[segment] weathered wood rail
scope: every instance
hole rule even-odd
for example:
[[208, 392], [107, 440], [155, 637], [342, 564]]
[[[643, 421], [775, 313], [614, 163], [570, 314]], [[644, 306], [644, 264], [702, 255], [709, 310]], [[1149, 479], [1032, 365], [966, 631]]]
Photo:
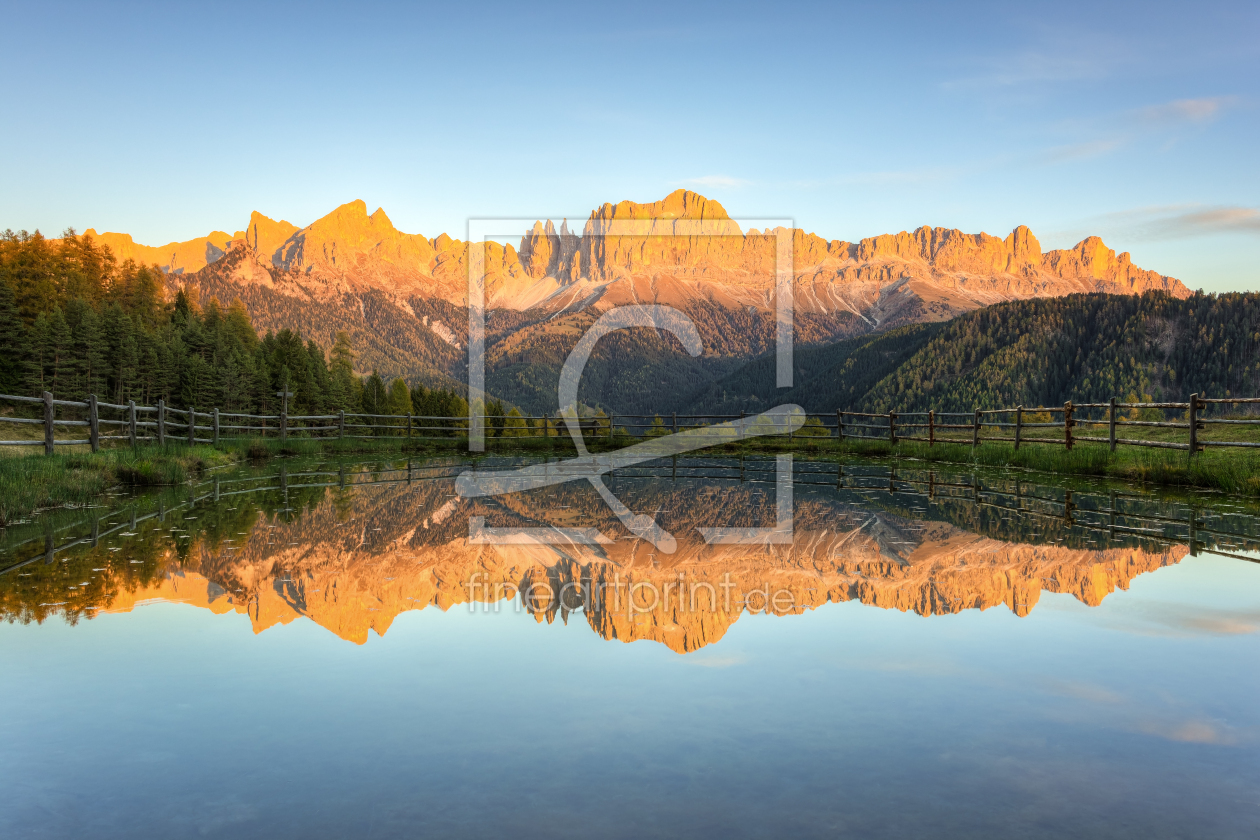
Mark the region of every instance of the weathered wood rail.
[[[786, 434], [789, 440], [819, 438], [921, 442], [962, 444], [1011, 443], [1015, 449], [1031, 444], [1063, 446], [1070, 451], [1078, 442], [1107, 444], [1112, 451], [1127, 446], [1183, 450], [1192, 455], [1210, 447], [1260, 447], [1260, 433], [1255, 440], [1208, 440], [1200, 434], [1212, 428], [1260, 427], [1260, 416], [1222, 417], [1210, 414], [1211, 409], [1260, 406], [1260, 398], [1203, 398], [1193, 393], [1187, 402], [1145, 402], [1067, 403], [1061, 407], [977, 408], [970, 412], [925, 411], [876, 413], [838, 410], [833, 413], [809, 413], [806, 426]], [[59, 400], [46, 391], [39, 397], [0, 395], [0, 400], [42, 417], [0, 416], [0, 423], [40, 425], [43, 439], [0, 440], [0, 446], [42, 446], [45, 454], [52, 454], [58, 446], [89, 446], [94, 453], [107, 443], [131, 445], [172, 442], [217, 444], [226, 438], [249, 437], [367, 439], [398, 437], [425, 439], [454, 438], [466, 435], [469, 417], [370, 414], [339, 411], [335, 414], [295, 415], [288, 413], [288, 396], [283, 394], [280, 414], [255, 414], [170, 407], [161, 400], [154, 406], [107, 403], [92, 395], [85, 401]], [[748, 418], [744, 412], [737, 415], [623, 414], [582, 418], [579, 425], [583, 436], [611, 438], [618, 433], [642, 438]], [[554, 416], [486, 417], [495, 437], [524, 439], [569, 436], [563, 420]], [[1145, 429], [1174, 429], [1182, 440], [1153, 440], [1135, 436]], [[83, 430], [87, 437], [58, 437], [58, 429]], [[1167, 412], [1179, 413], [1182, 419], [1168, 419]]]

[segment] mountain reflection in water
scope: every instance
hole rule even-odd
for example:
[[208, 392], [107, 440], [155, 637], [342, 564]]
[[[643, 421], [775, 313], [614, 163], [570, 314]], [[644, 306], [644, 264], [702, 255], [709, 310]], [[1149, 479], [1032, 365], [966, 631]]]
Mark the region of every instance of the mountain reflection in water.
[[[73, 621], [156, 601], [188, 603], [214, 612], [247, 614], [256, 633], [304, 616], [346, 640], [363, 644], [371, 630], [384, 635], [400, 612], [424, 608], [527, 609], [540, 621], [584, 621], [604, 639], [657, 641], [682, 654], [716, 642], [745, 613], [768, 611], [786, 616], [828, 603], [854, 600], [876, 607], [936, 615], [1003, 605], [1022, 617], [1035, 608], [1042, 592], [1065, 593], [1092, 607], [1137, 576], [1178, 562], [1192, 551], [1246, 548], [1257, 531], [1253, 517], [1224, 508], [1193, 510], [1147, 497], [1105, 490], [1076, 492], [1005, 477], [993, 479], [873, 466], [797, 464], [791, 544], [706, 545], [697, 527], [768, 527], [774, 524], [774, 482], [754, 462], [708, 461], [635, 471], [607, 479], [632, 511], [651, 513], [679, 542], [671, 555], [628, 533], [586, 481], [490, 499], [461, 499], [453, 489], [459, 464], [437, 460], [282, 471], [237, 482], [208, 482], [141, 515], [125, 513], [80, 522], [60, 533], [14, 542], [0, 561], [0, 609], [8, 620], [37, 621], [59, 614]], [[485, 545], [469, 539], [470, 516], [501, 532], [520, 528], [597, 529], [605, 538], [594, 544], [523, 539], [511, 545]]]

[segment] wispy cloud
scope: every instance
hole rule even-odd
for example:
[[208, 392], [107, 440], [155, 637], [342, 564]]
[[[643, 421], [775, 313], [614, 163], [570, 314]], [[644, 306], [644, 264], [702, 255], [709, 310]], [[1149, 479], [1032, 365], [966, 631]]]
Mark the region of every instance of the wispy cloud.
[[1145, 602], [1112, 614], [1120, 629], [1144, 635], [1167, 636], [1198, 636], [1245, 635], [1260, 632], [1260, 610], [1223, 610], [1204, 606], [1159, 602]]
[[1172, 126], [1190, 123], [1203, 123], [1213, 120], [1226, 108], [1237, 102], [1237, 96], [1216, 96], [1193, 99], [1182, 99], [1143, 108], [1132, 113], [1138, 121], [1149, 125]]
[[1176, 742], [1227, 745], [1238, 743], [1238, 734], [1228, 727], [1218, 723], [1202, 719], [1191, 720], [1148, 720], [1139, 722], [1137, 728], [1142, 732]]
[[1167, 692], [1155, 695], [1145, 693], [1140, 697], [1129, 697], [1099, 684], [1073, 681], [1049, 681], [1044, 685], [1047, 693], [1076, 703], [1058, 700], [1046, 711], [1053, 719], [1091, 726], [1105, 726], [1124, 731], [1141, 733], [1176, 742], [1222, 745], [1232, 745], [1255, 740], [1257, 733], [1254, 727], [1239, 728], [1219, 720]]
[[993, 88], [1007, 88], [1028, 85], [1079, 81], [1102, 78], [1125, 59], [1114, 43], [1108, 49], [1095, 49], [1096, 44], [1083, 42], [1095, 40], [1078, 35], [1074, 39], [1027, 49], [997, 53], [975, 61], [973, 72], [942, 82], [941, 86], [946, 89]]
[[1065, 231], [1049, 232], [1049, 236], [1067, 238], [1093, 233], [1133, 241], [1152, 241], [1229, 234], [1260, 235], [1260, 208], [1237, 206], [1208, 206], [1196, 204], [1141, 207], [1092, 217]]
[[1122, 146], [1125, 141], [1119, 138], [1102, 139], [1054, 147], [1046, 150], [1037, 156], [1038, 160], [1043, 163], [1052, 164], [1097, 157], [1108, 153]]
[[1093, 158], [1113, 152], [1141, 141], [1155, 138], [1167, 144], [1174, 144], [1180, 132], [1192, 126], [1210, 123], [1239, 101], [1237, 96], [1216, 96], [1175, 100], [1118, 113], [1099, 120], [1077, 125], [1076, 131], [1095, 133], [1095, 138], [1080, 142], [1052, 147], [1034, 155], [1033, 162], [1049, 165]]
[[1248, 207], [1227, 206], [1201, 209], [1185, 212], [1155, 220], [1154, 225], [1158, 234], [1163, 237], [1187, 237], [1225, 233], [1246, 233], [1255, 235], [1260, 234], [1260, 209]]
[[1067, 682], [1059, 681], [1053, 681], [1047, 685], [1049, 692], [1062, 696], [1094, 703], [1118, 704], [1126, 701], [1124, 696], [1102, 686], [1090, 683], [1071, 681]]

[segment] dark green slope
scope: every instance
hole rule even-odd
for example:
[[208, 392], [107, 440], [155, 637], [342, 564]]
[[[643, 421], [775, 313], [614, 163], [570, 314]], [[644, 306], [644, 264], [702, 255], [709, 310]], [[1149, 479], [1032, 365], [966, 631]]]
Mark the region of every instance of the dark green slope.
[[[703, 302], [690, 305], [684, 311], [695, 325], [704, 349], [702, 356], [691, 358], [672, 335], [643, 327], [610, 333], [597, 343], [582, 376], [578, 395], [581, 402], [614, 413], [652, 414], [665, 411], [774, 346], [775, 326], [773, 315], [758, 311], [734, 310]], [[552, 413], [558, 408], [557, 390], [560, 371], [568, 355], [586, 329], [595, 321], [596, 313], [586, 310], [520, 326], [513, 332], [505, 332], [494, 342], [487, 342], [487, 389], [534, 413]], [[826, 317], [807, 315], [798, 318], [795, 325], [798, 343], [817, 343], [866, 329], [861, 319], [845, 313]]]
[[965, 410], [1019, 405], [1060, 405], [1069, 399], [1079, 402], [1103, 401], [1112, 396], [1183, 400], [1191, 393], [1214, 397], [1260, 394], [1260, 294], [1194, 295], [1182, 301], [1159, 292], [1138, 296], [1093, 294], [1009, 302], [971, 312], [945, 323], [908, 327], [878, 336], [840, 342], [829, 347], [797, 351], [796, 388], [775, 391], [773, 357], [760, 358], [683, 401], [682, 411], [726, 413], [761, 410], [768, 406], [794, 401], [810, 411], [859, 410]]
[[939, 323], [909, 325], [884, 333], [863, 336], [820, 347], [797, 347], [794, 351], [794, 388], [781, 390], [775, 387], [776, 360], [773, 354], [762, 356], [701, 390], [687, 396], [671, 407], [685, 413], [737, 414], [741, 411], [757, 412], [776, 405], [794, 403], [812, 412], [823, 412], [860, 403], [867, 393], [920, 349], [944, 326]]

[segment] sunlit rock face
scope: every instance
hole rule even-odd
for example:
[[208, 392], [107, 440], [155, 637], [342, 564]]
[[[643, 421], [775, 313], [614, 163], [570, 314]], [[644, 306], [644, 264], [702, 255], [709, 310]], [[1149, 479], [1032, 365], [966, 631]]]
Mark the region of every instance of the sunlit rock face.
[[[661, 482], [632, 487], [634, 508], [659, 511], [658, 521], [677, 538], [677, 550], [669, 555], [626, 533], [590, 489], [571, 485], [487, 502], [458, 499], [447, 481], [414, 482], [311, 494], [290, 514], [247, 511], [215, 533], [192, 538], [178, 553], [167, 546], [154, 561], [156, 572], [142, 585], [108, 589], [94, 609], [117, 613], [154, 600], [187, 603], [219, 613], [245, 613], [257, 632], [301, 618], [310, 619], [344, 639], [362, 644], [372, 631], [384, 635], [399, 614], [414, 609], [526, 610], [540, 621], [585, 621], [600, 637], [622, 641], [655, 640], [682, 654], [717, 642], [741, 615], [767, 612], [784, 618], [829, 603], [846, 601], [931, 616], [1002, 606], [1024, 617], [1035, 607], [1042, 592], [1066, 593], [1093, 607], [1138, 575], [1178, 562], [1188, 552], [1184, 546], [1069, 547], [1021, 541], [1020, 525], [1002, 525], [1010, 534], [986, 535], [958, 526], [964, 515], [917, 519], [856, 498], [807, 498], [796, 501], [791, 544], [706, 545], [696, 528], [715, 523], [738, 527], [765, 527], [773, 518], [772, 496], [748, 486], [688, 487]], [[606, 537], [596, 544], [547, 544], [527, 536], [509, 545], [484, 545], [469, 538], [469, 516], [482, 516], [498, 529], [596, 527]]]
[[[656, 202], [603, 204], [582, 220], [544, 220], [521, 225], [519, 245], [494, 241], [469, 244], [444, 233], [434, 236], [399, 231], [383, 209], [352, 200], [303, 228], [253, 212], [244, 229], [156, 247], [136, 244], [128, 234], [90, 232], [114, 248], [119, 257], [162, 266], [169, 297], [186, 285], [224, 305], [240, 299], [259, 333], [294, 330], [328, 350], [339, 332], [346, 332], [354, 347], [360, 376], [373, 371], [443, 388], [468, 377], [470, 269], [483, 277], [485, 360], [491, 392], [533, 414], [555, 411], [552, 382], [566, 353], [593, 320], [614, 307], [636, 304], [666, 305], [682, 311], [695, 324], [702, 340], [703, 356], [692, 361], [670, 337], [646, 330], [629, 330], [608, 340], [651, 381], [689, 390], [775, 348], [778, 333], [775, 282], [780, 272], [793, 286], [793, 339], [798, 346], [822, 345], [911, 323], [942, 321], [992, 303], [1082, 292], [1135, 294], [1158, 289], [1183, 298], [1190, 291], [1176, 279], [1139, 268], [1092, 236], [1071, 249], [1045, 252], [1029, 230], [1021, 225], [1004, 238], [929, 227], [854, 241], [828, 240], [799, 228], [742, 229], [720, 203], [681, 189]], [[616, 412], [641, 413], [647, 409], [630, 388], [617, 395], [591, 394], [588, 401]], [[596, 379], [611, 373], [600, 351], [591, 362]]]
[[[1126, 252], [1118, 255], [1094, 236], [1069, 249], [1044, 252], [1030, 230], [1021, 225], [1004, 238], [930, 226], [856, 241], [828, 240], [800, 229], [742, 230], [719, 202], [679, 189], [658, 202], [605, 204], [593, 211], [579, 232], [541, 220], [524, 233], [518, 247], [483, 242], [487, 305], [506, 309], [555, 311], [631, 301], [666, 303], [680, 307], [697, 300], [732, 308], [772, 309], [777, 236], [788, 237], [798, 312], [858, 315], [873, 326], [940, 319], [997, 301], [1085, 292], [1137, 294], [1156, 288], [1184, 298], [1190, 292], [1179, 280], [1134, 266]], [[443, 233], [433, 238], [398, 231], [381, 207], [369, 215], [365, 202], [356, 199], [302, 228], [254, 212], [245, 230], [156, 247], [137, 245], [128, 234], [89, 232], [111, 246], [121, 258], [157, 264], [183, 282], [267, 283], [295, 294], [327, 296], [375, 290], [403, 301], [412, 295], [464, 305], [468, 287], [468, 244]], [[220, 265], [235, 248], [243, 251], [236, 260]]]

